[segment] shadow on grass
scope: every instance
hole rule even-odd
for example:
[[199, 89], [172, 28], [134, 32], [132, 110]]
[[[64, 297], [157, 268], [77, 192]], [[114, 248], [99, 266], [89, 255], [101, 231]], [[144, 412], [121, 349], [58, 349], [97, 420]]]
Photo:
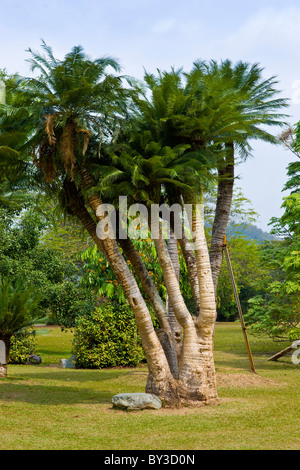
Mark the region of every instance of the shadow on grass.
[[19, 402], [38, 405], [60, 405], [64, 404], [68, 405], [77, 404], [99, 404], [110, 403], [115, 392], [109, 391], [100, 391], [93, 389], [80, 389], [74, 385], [66, 386], [31, 385], [23, 384], [11, 384], [7, 382], [2, 382], [0, 386], [0, 400], [2, 404], [6, 403]]
[[63, 369], [41, 366], [43, 365], [31, 366], [22, 365], [24, 366], [8, 366], [8, 375], [6, 379], [0, 380], [0, 402], [20, 402], [43, 405], [92, 403], [96, 404], [103, 403], [111, 403], [112, 396], [125, 390], [130, 392], [140, 388], [140, 382], [146, 383], [146, 368], [138, 368], [130, 370], [126, 369], [93, 370], [83, 369]]
[[[24, 368], [18, 376], [22, 379], [58, 381], [63, 381], [70, 380], [85, 383], [88, 381], [101, 382], [133, 376], [137, 377], [142, 375], [146, 377], [147, 373], [146, 368], [133, 368], [129, 370], [128, 368], [98, 369], [66, 369], [50, 366], [42, 366], [44, 365], [29, 366], [25, 365], [20, 367]], [[27, 367], [31, 367], [30, 371], [26, 372]], [[9, 375], [9, 365], [8, 368], [8, 379]]]

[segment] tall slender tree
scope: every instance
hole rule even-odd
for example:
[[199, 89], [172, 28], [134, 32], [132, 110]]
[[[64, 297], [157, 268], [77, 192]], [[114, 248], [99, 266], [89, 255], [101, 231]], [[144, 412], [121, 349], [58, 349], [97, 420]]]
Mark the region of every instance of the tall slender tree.
[[243, 98], [238, 104], [237, 108], [240, 113], [240, 120], [243, 124], [243, 131], [238, 135], [229, 136], [224, 142], [224, 152], [218, 164], [218, 192], [211, 238], [210, 257], [215, 291], [216, 291], [222, 260], [222, 251], [221, 247], [226, 233], [232, 201], [235, 177], [235, 167], [240, 158], [244, 159], [251, 155], [251, 149], [250, 140], [261, 140], [273, 144], [279, 144], [278, 138], [266, 129], [271, 126], [283, 126], [286, 115], [281, 113], [281, 109], [287, 107], [287, 100], [276, 96], [280, 93], [276, 87], [278, 82], [274, 76], [267, 79], [263, 79], [263, 68], [258, 64], [251, 65], [241, 61], [234, 64], [227, 59], [218, 65], [214, 60], [210, 64], [209, 71], [215, 75], [220, 82], [237, 94], [241, 94]]

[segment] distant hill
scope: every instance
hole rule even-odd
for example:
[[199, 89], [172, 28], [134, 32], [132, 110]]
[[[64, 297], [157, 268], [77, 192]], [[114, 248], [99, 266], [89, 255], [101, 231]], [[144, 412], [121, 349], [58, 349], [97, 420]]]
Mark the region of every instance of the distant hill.
[[227, 235], [228, 239], [238, 236], [243, 236], [248, 239], [256, 240], [260, 243], [267, 240], [276, 240], [275, 236], [269, 233], [264, 231], [256, 226], [251, 224], [247, 225], [243, 224], [236, 224], [232, 223], [228, 225], [227, 231]]

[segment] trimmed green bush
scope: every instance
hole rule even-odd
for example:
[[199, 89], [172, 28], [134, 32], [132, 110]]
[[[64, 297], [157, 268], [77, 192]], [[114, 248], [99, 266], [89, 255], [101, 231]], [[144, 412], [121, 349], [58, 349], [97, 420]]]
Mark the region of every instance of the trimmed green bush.
[[73, 352], [76, 357], [76, 367], [96, 369], [119, 366], [136, 366], [144, 360], [144, 354], [137, 331], [134, 316], [130, 308], [126, 305], [121, 305], [116, 303], [108, 302], [98, 307], [88, 315], [79, 317], [76, 323], [76, 331], [74, 337], [73, 348]]
[[37, 346], [36, 333], [33, 327], [31, 328], [25, 329], [18, 332], [11, 337], [10, 350], [9, 359], [9, 363], [14, 364], [27, 364], [29, 361], [29, 356], [35, 353]]

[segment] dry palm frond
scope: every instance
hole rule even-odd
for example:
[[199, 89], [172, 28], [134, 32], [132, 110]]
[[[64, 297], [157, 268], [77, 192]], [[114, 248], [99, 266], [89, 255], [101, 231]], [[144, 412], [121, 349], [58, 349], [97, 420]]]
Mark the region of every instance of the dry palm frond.
[[50, 115], [46, 115], [45, 117], [46, 121], [45, 128], [49, 141], [50, 146], [51, 145], [55, 145], [56, 141], [56, 139], [54, 131], [54, 123], [57, 117], [56, 114], [52, 114]]
[[78, 133], [79, 133], [83, 135], [83, 150], [82, 152], [83, 156], [84, 156], [87, 150], [87, 149], [91, 135], [91, 132], [88, 130], [83, 128], [79, 128], [75, 131]]
[[38, 150], [38, 155], [34, 149], [34, 155], [33, 162], [38, 169], [43, 171], [45, 178], [45, 182], [51, 182], [57, 177], [56, 172], [54, 164], [54, 152], [53, 147], [50, 146], [48, 140], [45, 139], [41, 144]]
[[281, 133], [278, 138], [281, 141], [285, 143], [287, 143], [291, 140], [293, 140], [294, 129], [291, 127], [289, 127]]
[[74, 145], [74, 140], [73, 142], [74, 134], [74, 123], [70, 120], [63, 129], [62, 134], [60, 140], [60, 149], [65, 169], [65, 170], [71, 174], [71, 178], [73, 179], [74, 173], [74, 167], [76, 159], [75, 160]]

